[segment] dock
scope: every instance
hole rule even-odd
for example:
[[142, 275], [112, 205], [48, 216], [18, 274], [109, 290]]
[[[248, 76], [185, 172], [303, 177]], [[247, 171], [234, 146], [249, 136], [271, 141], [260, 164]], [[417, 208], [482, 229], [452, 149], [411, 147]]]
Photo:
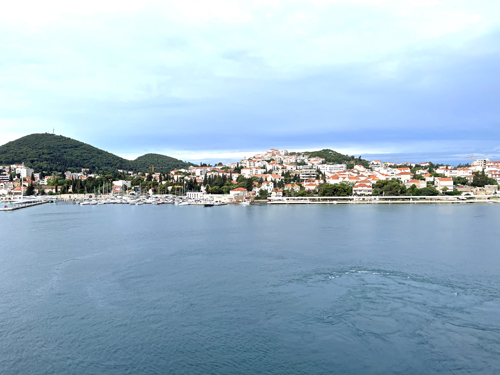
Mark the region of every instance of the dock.
[[49, 202], [47, 201], [49, 200], [29, 200], [31, 201], [10, 202], [1, 202], [0, 209], [0, 211], [7, 211], [7, 212], [30, 207], [41, 205]]

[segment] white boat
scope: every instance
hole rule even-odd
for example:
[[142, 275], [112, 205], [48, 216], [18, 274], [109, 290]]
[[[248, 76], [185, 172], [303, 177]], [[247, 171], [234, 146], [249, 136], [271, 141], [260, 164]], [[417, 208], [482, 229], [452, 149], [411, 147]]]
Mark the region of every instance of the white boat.
[[84, 200], [81, 202], [80, 203], [81, 206], [87, 205], [90, 205], [91, 204], [89, 200]]
[[137, 205], [142, 205], [145, 203], [142, 201], [138, 201], [134, 204]]
[[247, 206], [251, 205], [251, 200], [249, 198], [245, 198], [241, 203], [238, 204], [242, 205]]
[[181, 202], [177, 205], [182, 206], [190, 205], [190, 203], [188, 202]]

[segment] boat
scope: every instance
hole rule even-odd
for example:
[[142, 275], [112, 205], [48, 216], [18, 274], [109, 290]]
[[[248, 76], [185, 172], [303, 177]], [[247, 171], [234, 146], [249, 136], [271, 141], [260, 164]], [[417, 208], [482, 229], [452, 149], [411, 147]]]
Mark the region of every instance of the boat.
[[80, 203], [81, 206], [88, 205], [90, 205], [91, 204], [89, 200], [87, 199], [86, 199], [81, 202]]
[[251, 203], [250, 199], [246, 198], [240, 203], [238, 204], [242, 205], [247, 206], [251, 205]]
[[213, 207], [214, 205], [214, 203], [212, 203], [206, 202], [208, 203], [204, 203], [204, 207]]

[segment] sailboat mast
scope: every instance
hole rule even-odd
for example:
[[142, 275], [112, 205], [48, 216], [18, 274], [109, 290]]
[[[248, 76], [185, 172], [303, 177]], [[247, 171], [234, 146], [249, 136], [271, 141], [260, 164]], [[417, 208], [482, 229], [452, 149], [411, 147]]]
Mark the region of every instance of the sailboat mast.
[[23, 179], [22, 172], [24, 169], [24, 162], [22, 163], [21, 178], [21, 202], [23, 199]]

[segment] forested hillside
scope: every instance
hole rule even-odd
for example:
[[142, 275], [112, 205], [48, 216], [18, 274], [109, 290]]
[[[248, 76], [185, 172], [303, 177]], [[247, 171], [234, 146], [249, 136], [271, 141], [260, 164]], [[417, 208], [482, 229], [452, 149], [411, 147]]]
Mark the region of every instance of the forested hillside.
[[175, 158], [159, 154], [150, 153], [139, 157], [133, 161], [134, 166], [137, 170], [146, 171], [152, 171], [152, 167], [153, 165], [156, 172], [164, 172], [168, 170], [178, 169], [183, 168], [187, 168], [195, 165], [191, 163], [187, 163]]
[[[32, 134], [0, 146], [0, 165], [6, 165], [24, 162], [26, 166], [32, 167], [36, 172], [43, 171], [51, 172], [56, 171], [63, 172], [69, 170], [78, 170], [82, 168], [90, 168], [91, 172], [108, 171], [113, 171], [120, 169], [146, 172], [151, 165], [161, 168], [162, 172], [172, 169], [192, 165], [170, 157], [156, 154], [148, 154], [131, 161], [120, 157], [82, 142], [63, 136], [45, 133], [41, 134]], [[155, 155], [155, 159], [149, 156]]]
[[359, 165], [363, 165], [365, 167], [369, 167], [369, 162], [363, 159], [359, 156], [358, 158], [351, 156], [345, 155], [330, 149], [322, 149], [324, 150], [309, 152], [304, 152], [311, 157], [319, 157], [324, 158], [327, 164], [342, 164], [347, 163], [350, 168], [355, 164]]

